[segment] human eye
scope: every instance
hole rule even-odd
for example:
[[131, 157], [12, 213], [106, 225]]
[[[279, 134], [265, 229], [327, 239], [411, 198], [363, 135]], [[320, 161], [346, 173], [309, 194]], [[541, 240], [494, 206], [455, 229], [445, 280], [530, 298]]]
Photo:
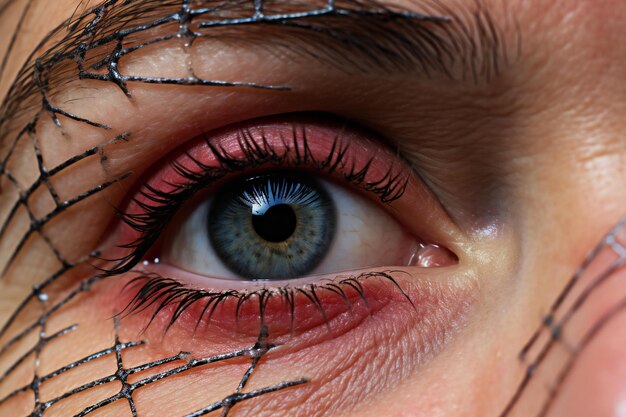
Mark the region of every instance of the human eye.
[[[247, 122], [202, 135], [174, 151], [148, 171], [148, 178], [138, 186], [126, 209], [122, 211], [118, 235], [112, 235], [116, 257], [111, 270], [116, 273], [130, 271], [130, 281], [124, 284], [122, 298], [131, 300], [122, 310], [124, 316], [139, 311], [154, 318], [162, 316], [171, 328], [185, 312], [196, 331], [200, 322], [213, 322], [223, 328], [238, 320], [241, 311], [263, 312], [257, 318], [247, 317], [248, 331], [256, 335], [261, 324], [273, 329], [295, 328], [304, 323], [309, 330], [314, 323], [329, 326], [337, 315], [373, 305], [382, 308], [397, 291], [399, 300], [413, 304], [412, 298], [401, 283], [421, 268], [455, 265], [456, 256], [432, 238], [433, 232], [419, 220], [433, 215], [430, 196], [407, 163], [368, 132], [321, 116], [291, 115]], [[236, 312], [227, 306], [237, 302]], [[271, 310], [272, 322], [264, 317]], [[345, 303], [344, 310], [336, 306], [341, 302]]]

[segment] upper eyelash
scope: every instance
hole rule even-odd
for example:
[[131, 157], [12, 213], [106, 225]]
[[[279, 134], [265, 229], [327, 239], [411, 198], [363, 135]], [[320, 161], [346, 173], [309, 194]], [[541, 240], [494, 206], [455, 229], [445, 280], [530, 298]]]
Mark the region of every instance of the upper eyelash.
[[371, 158], [363, 167], [357, 169], [355, 162], [347, 166], [346, 156], [351, 143], [342, 143], [340, 134], [336, 136], [327, 157], [318, 161], [313, 155], [308, 144], [308, 138], [304, 126], [298, 136], [298, 128], [294, 124], [291, 139], [282, 137], [284, 149], [281, 153], [262, 134], [260, 140], [256, 139], [248, 129], [241, 129], [238, 136], [238, 145], [244, 157], [236, 157], [227, 152], [224, 148], [213, 143], [205, 136], [205, 142], [218, 162], [219, 166], [208, 166], [187, 153], [186, 156], [197, 166], [198, 172], [186, 167], [175, 161], [171, 163], [174, 170], [188, 182], [172, 185], [174, 189], [166, 192], [158, 190], [146, 183], [140, 193], [148, 202], [132, 199], [144, 212], [138, 214], [118, 211], [121, 220], [141, 235], [134, 241], [119, 245], [123, 249], [131, 249], [130, 253], [114, 260], [113, 266], [107, 270], [108, 274], [115, 275], [129, 271], [137, 264], [158, 238], [162, 231], [182, 204], [187, 201], [201, 189], [206, 187], [232, 173], [269, 163], [277, 165], [288, 160], [295, 166], [309, 166], [321, 172], [331, 174], [341, 167], [346, 171], [342, 174], [344, 179], [357, 187], [378, 196], [381, 202], [388, 204], [400, 198], [406, 190], [409, 178], [401, 169], [395, 173], [393, 163], [381, 178], [369, 181], [365, 180], [375, 157]]
[[167, 332], [182, 314], [198, 302], [205, 302], [202, 312], [197, 319], [196, 330], [208, 312], [207, 321], [209, 323], [218, 305], [234, 298], [237, 302], [235, 317], [238, 321], [241, 307], [248, 300], [256, 299], [258, 303], [260, 323], [261, 328], [266, 324], [264, 314], [265, 308], [270, 299], [275, 296], [280, 296], [289, 308], [292, 330], [294, 323], [295, 295], [300, 294], [305, 296], [322, 316], [325, 323], [329, 325], [324, 308], [318, 297], [317, 293], [321, 291], [329, 291], [341, 297], [348, 308], [353, 308], [346, 291], [354, 291], [369, 309], [369, 304], [362, 285], [361, 281], [374, 278], [384, 278], [393, 284], [415, 309], [415, 305], [409, 296], [390, 274], [404, 271], [394, 271], [390, 270], [366, 272], [358, 275], [318, 284], [309, 284], [304, 287], [294, 287], [286, 286], [278, 288], [263, 288], [256, 290], [239, 291], [235, 290], [219, 291], [209, 291], [189, 288], [177, 280], [159, 275], [153, 272], [135, 271], [138, 275], [126, 284], [125, 288], [141, 282], [146, 281], [140, 288], [130, 302], [116, 315], [122, 318], [144, 311], [155, 305], [156, 307], [143, 331], [148, 328], [160, 312], [164, 311], [168, 306], [176, 305], [164, 332]]

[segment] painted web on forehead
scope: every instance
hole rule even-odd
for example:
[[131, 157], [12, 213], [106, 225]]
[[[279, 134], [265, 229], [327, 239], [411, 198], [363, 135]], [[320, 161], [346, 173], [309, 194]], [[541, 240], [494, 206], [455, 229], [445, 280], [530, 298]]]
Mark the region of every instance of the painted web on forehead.
[[[238, 358], [247, 358], [250, 364], [231, 394], [187, 416], [198, 416], [216, 412], [225, 416], [238, 404], [260, 396], [305, 384], [308, 379], [300, 377], [249, 391], [245, 389], [252, 374], [262, 369], [263, 357], [274, 348], [265, 327], [261, 327], [257, 342], [247, 348], [202, 358], [194, 358], [187, 352], [138, 364], [129, 363], [124, 357], [126, 352], [139, 348], [147, 342], [140, 340], [121, 340], [118, 334], [118, 320], [110, 320], [115, 335], [109, 347], [92, 353], [44, 375], [39, 372], [42, 352], [53, 342], [67, 337], [80, 329], [81, 323], [74, 323], [57, 331], [50, 331], [47, 322], [65, 306], [93, 290], [110, 275], [92, 269], [87, 278], [77, 283], [63, 298], [52, 301], [54, 286], [74, 270], [85, 267], [97, 253], [90, 253], [77, 260], [68, 260], [45, 230], [67, 210], [86, 201], [130, 175], [126, 172], [113, 177], [69, 199], [64, 199], [54, 185], [54, 178], [85, 160], [98, 158], [106, 171], [107, 148], [132, 139], [132, 131], [112, 137], [109, 141], [89, 149], [55, 166], [47, 166], [41, 146], [40, 121], [49, 117], [60, 130], [67, 123], [84, 124], [107, 132], [111, 127], [104, 122], [89, 120], [66, 110], [51, 98], [50, 90], [55, 80], [65, 77], [94, 80], [115, 85], [131, 99], [129, 84], [160, 84], [205, 86], [209, 88], [257, 88], [289, 91], [288, 87], [197, 78], [191, 66], [186, 78], [148, 77], [123, 74], [118, 65], [121, 59], [147, 46], [181, 40], [188, 46], [197, 38], [208, 36], [214, 29], [244, 25], [276, 25], [317, 32], [342, 41], [340, 34], [316, 25], [316, 19], [331, 17], [382, 17], [415, 21], [430, 20], [425, 16], [393, 12], [377, 7], [364, 8], [348, 2], [329, 2], [317, 8], [257, 1], [199, 2], [181, 0], [151, 1], [109, 0], [91, 11], [72, 19], [52, 33], [37, 51], [42, 55], [31, 59], [20, 73], [3, 106], [0, 133], [4, 140], [0, 162], [3, 192], [10, 188], [17, 196], [0, 223], [0, 238], [25, 215], [29, 226], [12, 247], [2, 275], [9, 271], [31, 239], [39, 238], [57, 259], [60, 267], [34, 287], [0, 330], [0, 386], [14, 374], [34, 364], [32, 381], [0, 398], [0, 406], [22, 393], [31, 392], [35, 398], [31, 416], [46, 416], [51, 407], [82, 393], [112, 382], [119, 382], [119, 392], [80, 411], [77, 416], [88, 415], [111, 403], [126, 402], [132, 415], [141, 415], [141, 405], [136, 404], [135, 393], [155, 383], [195, 369]], [[547, 360], [555, 345], [564, 344], [563, 331], [577, 311], [581, 310], [589, 296], [626, 261], [626, 251], [619, 242], [620, 224], [601, 244], [573, 279], [525, 350], [523, 360], [529, 364], [526, 376], [501, 416], [509, 416], [532, 384], [537, 369]], [[76, 368], [106, 357], [115, 361], [116, 372], [72, 389], [51, 399], [41, 401], [40, 392], [44, 385]], [[11, 165], [13, 158], [18, 158], [22, 144], [32, 147], [39, 174], [28, 184]], [[572, 353], [559, 375], [553, 375], [552, 387], [537, 415], [543, 415], [550, 407], [578, 354]], [[580, 279], [597, 255], [607, 247], [618, 256], [608, 269], [588, 279]], [[575, 352], [580, 352], [606, 323], [623, 307], [619, 303], [576, 344]], [[31, 197], [40, 192], [48, 193], [55, 207], [44, 215], [31, 208]], [[150, 39], [140, 37], [159, 29], [158, 35]], [[30, 318], [32, 311], [39, 311], [38, 317]], [[574, 296], [578, 302], [566, 302]], [[60, 39], [67, 41], [50, 46]], [[15, 128], [15, 120], [23, 124]], [[110, 18], [116, 14], [125, 18]], [[23, 15], [28, 13], [29, 1]]]

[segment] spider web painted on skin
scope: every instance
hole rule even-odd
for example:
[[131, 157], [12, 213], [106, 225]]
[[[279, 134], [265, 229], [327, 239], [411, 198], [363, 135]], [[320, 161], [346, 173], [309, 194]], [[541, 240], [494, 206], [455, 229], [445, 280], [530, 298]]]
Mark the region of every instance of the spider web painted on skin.
[[[97, 352], [41, 377], [35, 375], [33, 382], [14, 391], [0, 400], [0, 405], [16, 395], [29, 390], [33, 390], [36, 400], [32, 416], [42, 416], [45, 411], [60, 401], [67, 399], [86, 390], [118, 380], [121, 384], [120, 392], [86, 408], [75, 416], [85, 416], [97, 409], [113, 402], [123, 399], [127, 400], [133, 416], [137, 416], [137, 411], [132, 395], [135, 390], [154, 383], [168, 377], [199, 367], [241, 357], [247, 357], [251, 359], [251, 363], [241, 380], [234, 393], [202, 409], [188, 415], [188, 417], [205, 415], [212, 411], [222, 409], [222, 416], [226, 416], [232, 407], [241, 402], [261, 395], [306, 383], [306, 379], [300, 379], [292, 381], [281, 382], [271, 386], [245, 393], [242, 392], [262, 357], [275, 346], [267, 343], [267, 328], [263, 327], [256, 344], [249, 348], [200, 359], [186, 359], [188, 352], [180, 352], [179, 354], [133, 367], [125, 368], [122, 357], [122, 351], [146, 344], [142, 341], [122, 343], [117, 333], [119, 323], [117, 318], [114, 322], [116, 334], [114, 346]], [[115, 355], [117, 369], [115, 373], [80, 386], [57, 397], [42, 403], [38, 399], [39, 385], [76, 367], [108, 355]], [[165, 372], [130, 383], [126, 380], [131, 376], [172, 362], [184, 362], [183, 364]], [[39, 350], [48, 341], [74, 330], [75, 325], [40, 341], [34, 349]]]
[[[133, 415], [139, 415], [133, 395], [140, 388], [189, 370], [238, 357], [247, 357], [252, 361], [232, 394], [189, 415], [198, 417], [220, 409], [223, 417], [236, 405], [253, 398], [305, 383], [305, 378], [281, 382], [258, 390], [243, 392], [249, 379], [265, 354], [274, 347], [267, 342], [267, 331], [262, 327], [256, 345], [245, 349], [200, 359], [189, 359], [186, 352], [127, 368], [122, 357], [122, 352], [143, 346], [143, 341], [122, 342], [117, 335], [118, 322], [114, 321], [116, 336], [113, 345], [44, 375], [39, 375], [37, 367], [42, 350], [50, 343], [76, 331], [79, 324], [71, 325], [51, 334], [47, 330], [48, 319], [77, 297], [92, 290], [93, 286], [109, 277], [105, 274], [95, 275], [85, 280], [60, 301], [50, 304], [47, 289], [69, 272], [89, 260], [90, 255], [71, 263], [65, 258], [45, 232], [45, 226], [70, 208], [92, 197], [131, 174], [126, 173], [110, 179], [68, 200], [61, 199], [52, 182], [54, 177], [84, 160], [97, 157], [106, 172], [106, 149], [122, 141], [132, 140], [131, 132], [114, 137], [107, 143], [89, 149], [52, 168], [45, 167], [37, 125], [45, 117], [49, 117], [60, 129], [64, 123], [73, 122], [104, 130], [111, 129], [105, 123], [89, 120], [64, 110], [52, 101], [49, 94], [50, 79], [61, 64], [76, 63], [78, 78], [113, 83], [130, 98], [129, 83], [188, 85], [227, 88], [252, 88], [287, 91], [289, 87], [203, 79], [197, 77], [189, 65], [189, 75], [184, 78], [148, 77], [124, 75], [118, 70], [121, 58], [147, 46], [182, 38], [188, 48], [195, 39], [207, 35], [203, 30], [244, 25], [274, 24], [304, 30], [319, 31], [325, 28], [313, 24], [315, 18], [326, 16], [338, 17], [352, 15], [403, 18], [420, 21], [446, 21], [422, 15], [392, 13], [380, 8], [369, 11], [338, 7], [332, 0], [319, 9], [274, 13], [260, 1], [215, 2], [213, 7], [193, 8], [195, 2], [187, 0], [158, 1], [159, 10], [170, 7], [172, 13], [159, 17], [148, 14], [143, 24], [127, 28], [125, 19], [116, 28], [110, 23], [105, 27], [103, 17], [123, 11], [130, 14], [142, 2], [126, 0], [108, 0], [100, 6], [57, 29], [42, 45], [54, 37], [63, 36], [72, 40], [73, 47], [57, 46], [48, 50], [36, 60], [31, 56], [31, 67], [25, 66], [8, 95], [11, 99], [4, 103], [0, 120], [0, 136], [6, 137], [8, 121], [23, 115], [30, 109], [39, 106], [35, 114], [3, 150], [5, 154], [0, 162], [0, 176], [18, 192], [18, 197], [0, 226], [0, 238], [16, 219], [19, 209], [24, 210], [30, 222], [27, 232], [20, 238], [4, 268], [5, 273], [16, 260], [28, 240], [37, 234], [49, 248], [62, 266], [59, 270], [34, 287], [0, 330], [0, 338], [9, 339], [0, 346], [0, 359], [30, 335], [36, 333], [37, 341], [0, 375], [0, 384], [25, 364], [28, 358], [35, 357], [35, 372], [31, 383], [16, 390], [0, 400], [0, 405], [21, 393], [32, 391], [35, 400], [31, 416], [44, 416], [47, 410], [58, 402], [109, 382], [117, 381], [123, 386], [118, 393], [83, 410], [77, 415], [85, 416], [113, 402], [126, 401]], [[45, 402], [40, 401], [40, 386], [75, 368], [107, 356], [115, 357], [117, 371], [113, 374], [81, 386]], [[8, 167], [17, 145], [29, 139], [36, 158], [39, 174], [34, 183], [23, 189], [19, 180]], [[552, 319], [562, 303], [557, 302], [550, 317], [537, 334], [548, 331], [551, 336], [545, 348], [561, 342], [560, 331], [568, 322], [567, 317], [557, 322]], [[41, 190], [46, 190], [56, 207], [44, 216], [37, 216], [29, 205], [29, 198]], [[36, 320], [11, 334], [17, 320], [32, 303], [38, 304], [43, 312]], [[144, 42], [126, 42], [134, 36], [173, 23], [176, 31]], [[167, 364], [181, 362], [181, 366], [129, 383], [127, 377]], [[521, 398], [534, 372], [529, 373], [502, 416], [506, 416]], [[113, 50], [95, 62], [87, 57], [89, 53], [108, 46]], [[531, 361], [529, 369], [534, 370], [547, 358], [544, 354]], [[564, 368], [557, 382], [561, 385], [574, 362]], [[555, 388], [546, 400], [546, 410], [559, 390]], [[219, 14], [238, 11], [241, 16], [224, 18]], [[595, 328], [604, 326], [613, 316], [608, 314]], [[456, 48], [453, 44], [443, 47], [443, 56]], [[337, 33], [326, 29], [326, 36], [336, 37]], [[30, 1], [22, 13], [22, 20], [27, 15]], [[575, 276], [569, 289], [580, 283]], [[528, 345], [532, 347], [540, 337], [536, 336]], [[2, 60], [2, 70], [6, 65], [8, 54]], [[570, 310], [572, 314], [580, 308], [580, 303]], [[588, 341], [596, 334], [597, 330], [589, 333]], [[590, 293], [598, 286], [590, 285]], [[593, 281], [599, 285], [604, 278]], [[101, 36], [107, 30], [110, 34]]]

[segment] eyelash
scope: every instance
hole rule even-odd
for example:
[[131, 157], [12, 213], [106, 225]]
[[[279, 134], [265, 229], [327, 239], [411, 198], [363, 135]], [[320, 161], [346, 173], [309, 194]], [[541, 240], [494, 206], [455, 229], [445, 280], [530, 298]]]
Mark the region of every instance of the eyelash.
[[258, 303], [259, 321], [260, 330], [265, 324], [265, 311], [268, 303], [272, 297], [277, 296], [288, 306], [292, 334], [294, 327], [294, 312], [296, 304], [295, 299], [298, 294], [303, 295], [313, 305], [327, 327], [330, 325], [324, 307], [317, 294], [323, 291], [328, 291], [340, 297], [349, 311], [354, 306], [350, 300], [348, 291], [353, 291], [363, 302], [366, 308], [370, 308], [362, 282], [369, 279], [381, 278], [390, 282], [410, 304], [415, 309], [415, 305], [409, 296], [392, 276], [391, 273], [404, 273], [404, 271], [390, 271], [369, 272], [320, 284], [309, 284], [305, 287], [300, 288], [287, 286], [278, 288], [262, 288], [257, 290], [245, 291], [230, 290], [213, 292], [188, 288], [175, 279], [164, 277], [154, 273], [148, 273], [141, 271], [132, 271], [139, 275], [129, 281], [124, 288], [140, 286], [135, 295], [123, 310], [116, 315], [121, 318], [144, 311], [152, 306], [156, 306], [143, 330], [148, 328], [159, 314], [170, 306], [176, 305], [165, 328], [165, 333], [175, 324], [180, 316], [197, 303], [205, 303], [196, 319], [195, 331], [205, 318], [206, 322], [210, 322], [216, 309], [230, 300], [236, 300], [235, 320], [239, 322], [241, 307], [247, 302], [256, 299]]
[[261, 143], [257, 143], [248, 130], [241, 130], [238, 143], [244, 158], [232, 156], [224, 149], [216, 146], [205, 136], [205, 144], [219, 162], [219, 166], [215, 167], [207, 166], [188, 153], [184, 154], [199, 168], [197, 172], [174, 161], [171, 168], [187, 182], [172, 184], [167, 184], [174, 188], [166, 192], [157, 189], [147, 183], [143, 184], [144, 190], [139, 193], [151, 203], [141, 202], [136, 198], [132, 199], [142, 210], [140, 214], [118, 211], [120, 219], [140, 236], [136, 240], [118, 245], [120, 249], [132, 250], [129, 254], [113, 260], [114, 265], [106, 272], [111, 275], [117, 275], [131, 270], [154, 244], [163, 230], [183, 203], [189, 200], [199, 191], [215, 183], [232, 173], [241, 172], [267, 164], [279, 165], [289, 161], [292, 168], [306, 167], [328, 175], [333, 174], [339, 167], [343, 167], [343, 179], [361, 190], [376, 195], [383, 204], [390, 204], [401, 197], [406, 189], [409, 179], [401, 170], [394, 172], [394, 165], [390, 166], [384, 175], [379, 179], [366, 181], [374, 156], [358, 170], [354, 163], [347, 168], [346, 156], [350, 143], [342, 144], [340, 136], [336, 136], [327, 157], [321, 161], [314, 158], [308, 144], [306, 130], [302, 129], [300, 138], [294, 125], [292, 139], [282, 139], [284, 149], [281, 153], [268, 141], [265, 135], [261, 135]]

